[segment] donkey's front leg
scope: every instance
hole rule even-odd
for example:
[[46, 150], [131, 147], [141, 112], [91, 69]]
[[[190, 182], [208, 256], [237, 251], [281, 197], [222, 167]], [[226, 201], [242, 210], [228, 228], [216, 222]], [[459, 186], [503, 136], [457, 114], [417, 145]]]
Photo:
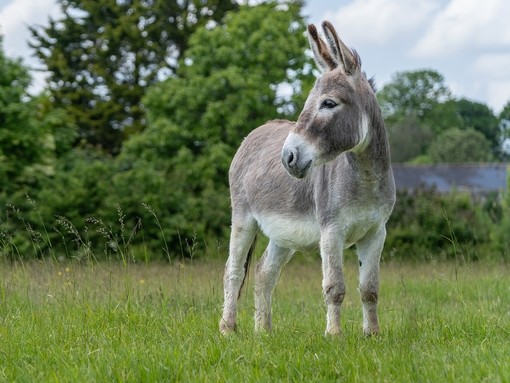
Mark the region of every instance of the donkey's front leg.
[[275, 244], [271, 239], [261, 259], [256, 268], [255, 279], [255, 330], [260, 331], [270, 331], [272, 326], [271, 319], [271, 303], [273, 290], [276, 286], [283, 267], [290, 259], [295, 251], [285, 248], [283, 248]]
[[380, 258], [386, 235], [386, 231], [383, 225], [372, 235], [359, 242], [357, 246], [357, 250], [360, 267], [359, 272], [359, 288], [361, 296], [363, 311], [363, 330], [366, 335], [373, 335], [379, 333], [379, 327], [377, 310], [379, 287], [379, 270]]
[[327, 321], [326, 334], [340, 334], [340, 309], [345, 296], [345, 286], [343, 272], [343, 243], [336, 228], [328, 228], [321, 233], [320, 249], [322, 261], [323, 281], [322, 285], [327, 309]]
[[220, 322], [220, 331], [224, 334], [232, 332], [236, 330], [237, 311], [237, 303], [242, 285], [245, 278], [245, 264], [249, 250], [255, 238], [257, 228], [256, 223], [253, 219], [237, 219], [233, 218], [229, 249], [229, 256], [226, 264], [224, 276], [224, 300], [223, 313]]

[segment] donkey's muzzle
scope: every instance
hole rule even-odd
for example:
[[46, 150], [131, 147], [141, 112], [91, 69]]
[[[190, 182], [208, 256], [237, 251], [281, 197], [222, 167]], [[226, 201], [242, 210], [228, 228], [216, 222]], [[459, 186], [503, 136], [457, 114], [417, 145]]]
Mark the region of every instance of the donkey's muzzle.
[[300, 157], [298, 149], [291, 149], [284, 146], [282, 150], [282, 157], [281, 155], [282, 162], [288, 173], [292, 176], [300, 179], [305, 177], [312, 164], [312, 160], [310, 159], [307, 161], [300, 161]]

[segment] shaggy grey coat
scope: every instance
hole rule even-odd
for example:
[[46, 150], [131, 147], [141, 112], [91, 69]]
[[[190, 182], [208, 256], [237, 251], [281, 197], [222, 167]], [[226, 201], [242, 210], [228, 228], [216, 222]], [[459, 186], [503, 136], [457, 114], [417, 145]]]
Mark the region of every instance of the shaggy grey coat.
[[220, 327], [223, 334], [236, 330], [237, 301], [246, 273], [246, 264], [254, 244], [256, 234], [259, 229], [269, 238], [269, 244], [256, 268], [255, 293], [255, 326], [257, 330], [271, 330], [271, 296], [283, 267], [298, 249], [319, 244], [322, 261], [324, 295], [327, 307], [326, 334], [340, 333], [340, 310], [345, 294], [343, 270], [343, 249], [355, 244], [359, 260], [359, 286], [363, 308], [363, 329], [366, 334], [379, 333], [377, 310], [379, 282], [379, 262], [386, 234], [385, 225], [395, 203], [395, 189], [384, 122], [377, 102], [372, 84], [362, 72], [359, 56], [342, 42], [329, 22], [324, 22], [322, 26], [326, 41], [321, 38], [313, 25], [308, 26], [309, 38], [316, 62], [323, 73], [316, 81], [297, 122], [279, 120], [270, 122], [254, 130], [242, 143], [232, 162], [229, 175], [232, 207], [232, 227], [229, 254], [224, 277], [224, 304]]

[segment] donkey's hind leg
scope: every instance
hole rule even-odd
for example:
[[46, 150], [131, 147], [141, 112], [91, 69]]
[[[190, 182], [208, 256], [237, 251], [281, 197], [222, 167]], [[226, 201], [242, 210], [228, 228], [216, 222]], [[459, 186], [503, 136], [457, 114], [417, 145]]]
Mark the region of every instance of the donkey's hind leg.
[[385, 226], [383, 226], [371, 236], [358, 243], [357, 247], [357, 251], [360, 264], [359, 273], [359, 288], [361, 296], [363, 312], [363, 330], [366, 335], [373, 335], [379, 333], [379, 326], [377, 310], [379, 287], [379, 272], [380, 258], [383, 247], [386, 234]]
[[233, 214], [229, 251], [229, 256], [226, 264], [224, 276], [224, 301], [223, 312], [220, 324], [220, 331], [224, 334], [236, 331], [237, 307], [237, 301], [239, 297], [241, 288], [245, 278], [247, 257], [251, 247], [254, 242], [257, 229], [256, 222], [252, 216], [247, 217], [237, 218]]
[[280, 276], [282, 268], [290, 259], [294, 253], [292, 249], [283, 248], [275, 244], [271, 239], [269, 244], [256, 268], [255, 281], [255, 328], [258, 332], [262, 330], [271, 331], [271, 296]]

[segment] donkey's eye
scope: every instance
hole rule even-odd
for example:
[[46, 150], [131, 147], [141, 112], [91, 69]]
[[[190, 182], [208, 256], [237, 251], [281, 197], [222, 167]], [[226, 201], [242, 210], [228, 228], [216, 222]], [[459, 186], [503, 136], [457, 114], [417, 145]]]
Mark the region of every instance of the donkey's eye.
[[336, 102], [330, 99], [325, 99], [321, 104], [320, 109], [325, 109], [323, 108], [330, 109], [331, 109], [338, 105]]

